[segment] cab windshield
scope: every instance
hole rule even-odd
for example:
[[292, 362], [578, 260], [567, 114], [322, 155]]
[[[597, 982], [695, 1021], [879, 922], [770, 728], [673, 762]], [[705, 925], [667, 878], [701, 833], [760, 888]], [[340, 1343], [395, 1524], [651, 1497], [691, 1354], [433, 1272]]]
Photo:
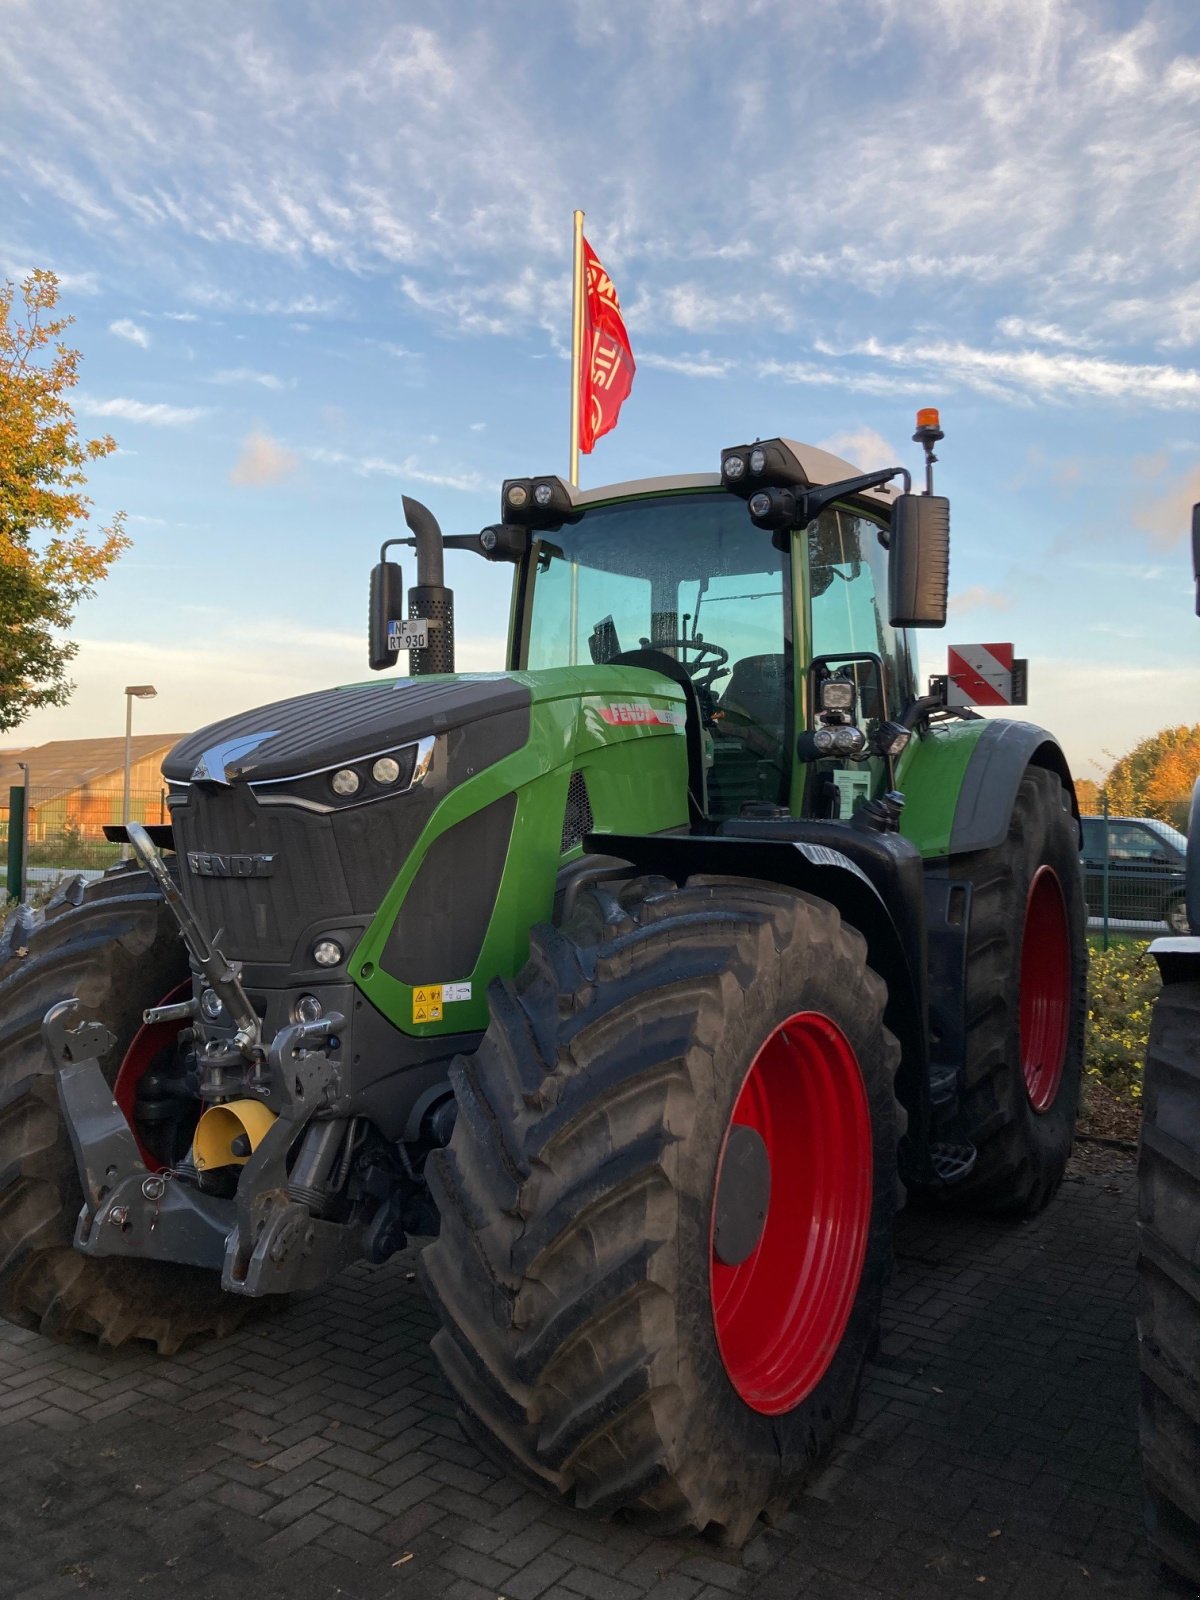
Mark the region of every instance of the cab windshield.
[[[752, 525], [743, 501], [722, 491], [698, 490], [592, 507], [578, 523], [536, 536], [525, 588], [526, 663], [530, 669], [617, 662], [634, 651], [657, 650], [683, 666], [695, 690], [710, 752], [708, 803], [712, 816], [735, 816], [747, 802], [790, 803], [794, 740], [803, 711], [794, 707], [792, 556], [775, 548], [770, 534]], [[886, 625], [887, 561], [884, 518], [841, 503], [827, 509], [792, 541], [798, 572], [796, 605], [807, 597], [808, 613], [798, 625], [801, 677], [817, 655], [856, 681], [858, 721], [869, 734], [884, 716], [899, 716], [913, 687], [913, 666], [906, 635]], [[865, 764], [856, 769], [867, 782], [874, 781]]]
[[702, 719], [713, 743], [708, 802], [713, 815], [734, 815], [747, 800], [787, 803], [793, 719], [790, 558], [773, 547], [770, 535], [751, 525], [743, 502], [719, 491], [672, 495], [591, 508], [580, 522], [540, 536], [534, 548], [532, 604], [528, 629], [527, 663], [530, 669], [615, 661], [633, 650], [661, 650], [687, 670], [699, 698]]

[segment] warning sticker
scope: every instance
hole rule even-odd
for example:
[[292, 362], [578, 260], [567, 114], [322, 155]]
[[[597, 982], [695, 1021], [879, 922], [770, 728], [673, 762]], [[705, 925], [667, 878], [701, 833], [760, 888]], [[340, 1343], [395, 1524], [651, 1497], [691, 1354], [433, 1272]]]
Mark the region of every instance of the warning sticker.
[[469, 1001], [472, 997], [472, 986], [470, 982], [458, 982], [441, 985], [442, 997], [445, 1002]]
[[426, 985], [413, 989], [413, 1023], [427, 1023], [443, 1020], [443, 985]]

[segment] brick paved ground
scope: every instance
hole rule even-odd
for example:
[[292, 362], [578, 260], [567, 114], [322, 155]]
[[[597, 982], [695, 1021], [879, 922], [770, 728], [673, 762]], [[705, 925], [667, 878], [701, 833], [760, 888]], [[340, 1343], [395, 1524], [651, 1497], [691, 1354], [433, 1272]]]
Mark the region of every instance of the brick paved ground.
[[144, 1593], [179, 1600], [332, 1600], [336, 1596], [490, 1600], [722, 1600], [745, 1593], [757, 1600], [932, 1600], [965, 1593], [991, 1600], [1059, 1600], [1110, 1595], [1132, 1600], [1179, 1594], [1154, 1572], [1141, 1544], [1135, 1430], [1131, 1176], [1078, 1175], [1042, 1219], [1019, 1227], [907, 1214], [898, 1227], [898, 1270], [858, 1423], [829, 1469], [784, 1520], [735, 1557], [698, 1542], [658, 1541], [554, 1507], [498, 1474], [462, 1441], [426, 1347], [432, 1321], [406, 1257], [377, 1272], [353, 1270], [335, 1287], [233, 1337], [163, 1361], [150, 1354], [63, 1346], [5, 1327], [0, 1333], [0, 1594], [30, 1600], [85, 1594], [122, 1600]]

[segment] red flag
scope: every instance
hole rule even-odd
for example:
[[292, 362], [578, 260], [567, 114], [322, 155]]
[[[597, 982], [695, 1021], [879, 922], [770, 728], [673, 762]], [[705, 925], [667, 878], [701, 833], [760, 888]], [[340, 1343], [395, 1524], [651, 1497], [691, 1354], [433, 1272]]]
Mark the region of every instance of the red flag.
[[583, 453], [591, 453], [596, 440], [616, 426], [621, 405], [630, 393], [636, 368], [616, 292], [610, 278], [585, 238], [583, 242], [585, 284], [583, 342], [580, 378], [580, 431], [579, 446]]

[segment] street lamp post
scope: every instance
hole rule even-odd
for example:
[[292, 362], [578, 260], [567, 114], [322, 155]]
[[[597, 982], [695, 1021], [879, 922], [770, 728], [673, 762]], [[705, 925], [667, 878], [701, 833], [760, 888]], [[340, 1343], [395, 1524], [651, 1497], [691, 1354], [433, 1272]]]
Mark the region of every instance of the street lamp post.
[[[126, 687], [124, 691], [126, 698], [126, 715], [123, 782], [123, 821], [127, 826], [131, 819], [131, 775], [132, 707], [134, 698], [145, 699], [156, 697], [157, 690], [153, 685], [135, 685]], [[123, 857], [129, 855], [129, 847], [127, 843], [122, 850]]]
[[30, 791], [30, 771], [28, 762], [18, 761], [17, 765], [23, 775], [23, 799], [21, 825], [20, 856], [20, 875], [19, 902], [23, 905], [26, 901], [28, 878], [29, 809]]

